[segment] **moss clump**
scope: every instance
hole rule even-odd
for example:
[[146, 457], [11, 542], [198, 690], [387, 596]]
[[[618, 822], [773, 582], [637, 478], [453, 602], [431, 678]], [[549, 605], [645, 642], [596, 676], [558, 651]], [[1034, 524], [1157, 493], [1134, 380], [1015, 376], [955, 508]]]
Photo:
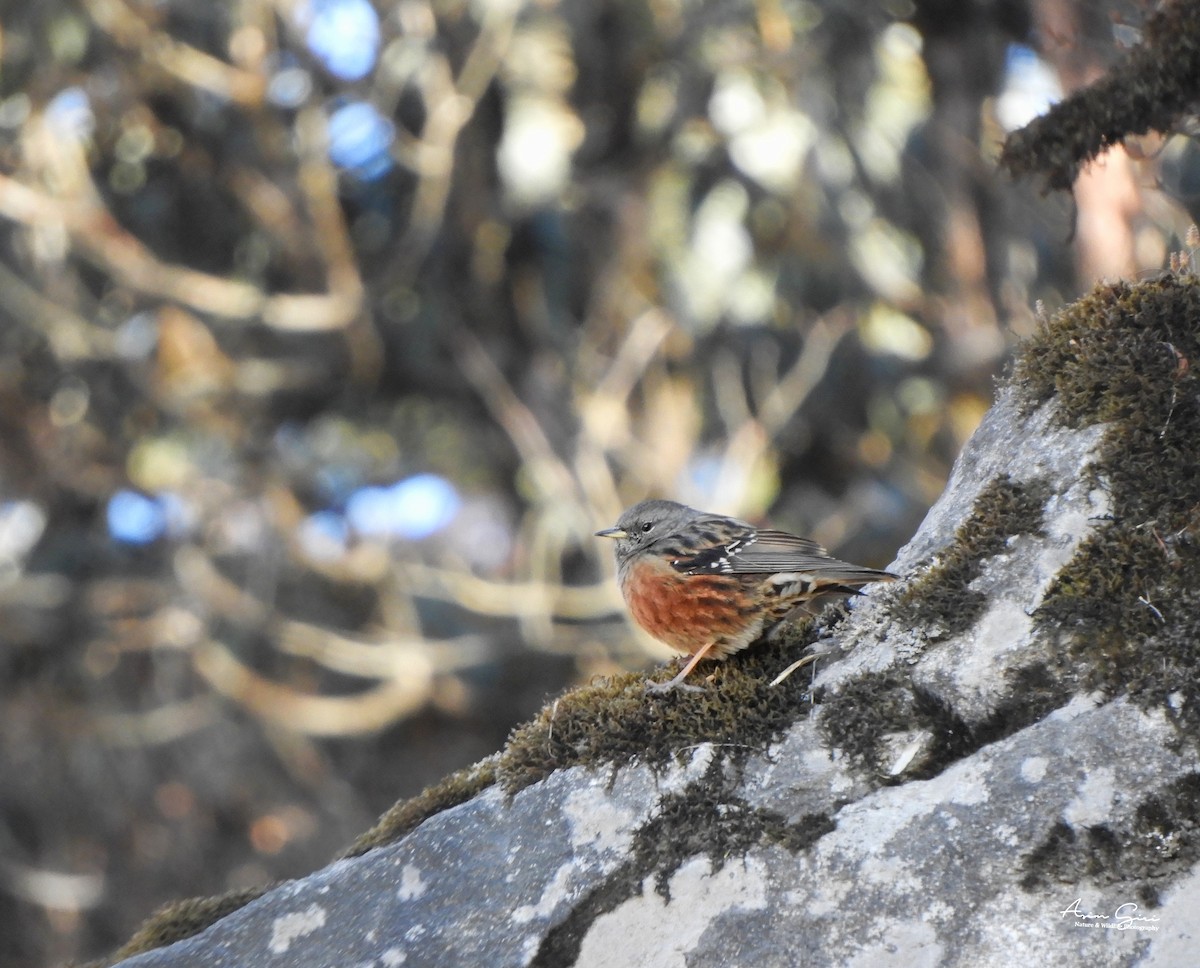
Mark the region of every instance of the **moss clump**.
[[94, 964], [108, 964], [194, 936], [221, 918], [230, 914], [266, 893], [268, 886], [231, 891], [218, 896], [190, 898], [169, 903], [155, 912], [121, 948], [116, 951], [110, 960]]
[[[820, 728], [827, 745], [843, 750], [856, 766], [891, 784], [934, 777], [953, 763], [998, 740], [1015, 733], [1063, 705], [1069, 698], [1069, 691], [1042, 666], [1020, 668], [1006, 674], [1007, 687], [1000, 691], [1009, 698], [1000, 704], [981, 722], [966, 723], [945, 700], [926, 690], [914, 688], [907, 668], [895, 666], [881, 672], [858, 676], [832, 697], [817, 696], [821, 709]], [[893, 776], [891, 770], [897, 751], [886, 743], [892, 735], [923, 732], [928, 736], [925, 750], [899, 775]]]
[[1178, 426], [1169, 434], [1176, 409], [1183, 418], [1192, 407], [1177, 408], [1185, 392], [1195, 387], [1196, 312], [1200, 305], [1195, 276], [1168, 276], [1142, 284], [1117, 283], [1102, 285], [1062, 310], [1030, 340], [1016, 363], [1012, 381], [1020, 388], [1027, 412], [1054, 396], [1064, 425], [1074, 427], [1117, 421], [1145, 425], [1150, 417], [1150, 430], [1161, 439], [1163, 446], [1179, 446]]
[[1200, 854], [1200, 773], [1192, 773], [1174, 781], [1140, 800], [1132, 814], [1080, 831], [1063, 822], [1056, 824], [1038, 845], [1021, 859], [1022, 885], [1027, 891], [1063, 883], [1077, 885], [1088, 880], [1100, 887], [1111, 883], [1138, 884], [1138, 899], [1147, 906], [1157, 906], [1159, 890], [1192, 871]]
[[1042, 534], [1044, 507], [1050, 495], [1049, 485], [1043, 482], [1015, 482], [1006, 475], [997, 478], [984, 487], [976, 498], [971, 515], [957, 528], [953, 543], [940, 554], [938, 562], [918, 579], [910, 582], [892, 604], [890, 612], [898, 624], [925, 629], [930, 640], [948, 637], [971, 628], [986, 608], [987, 596], [968, 587], [979, 576], [983, 562], [1004, 550], [1010, 537], [1022, 534]]
[[811, 815], [796, 823], [789, 823], [777, 812], [751, 806], [735, 792], [735, 782], [715, 758], [704, 780], [680, 793], [666, 795], [659, 800], [654, 816], [637, 832], [632, 849], [635, 867], [640, 871], [655, 874], [656, 891], [669, 900], [669, 880], [685, 860], [695, 856], [707, 856], [717, 871], [732, 857], [741, 856], [760, 843], [776, 843], [794, 852], [807, 846], [836, 826], [830, 817]]
[[1044, 115], [1007, 137], [999, 163], [1015, 175], [1044, 173], [1051, 189], [1069, 189], [1082, 166], [1129, 135], [1140, 135], [1152, 130], [1168, 132], [1193, 112], [1200, 67], [1200, 7], [1191, 0], [1173, 0], [1150, 17], [1143, 27], [1143, 42], [1128, 53], [1124, 60], [1097, 82], [1054, 106]]
[[710, 673], [701, 693], [678, 691], [659, 696], [645, 693], [646, 678], [639, 675], [619, 675], [570, 691], [547, 706], [535, 720], [515, 730], [499, 758], [498, 780], [512, 793], [570, 765], [621, 766], [635, 759], [659, 767], [698, 744], [713, 742], [736, 762], [765, 747], [810, 711], [811, 704], [805, 676], [791, 676], [778, 686], [770, 686], [771, 679], [794, 659], [797, 651], [813, 640], [811, 625], [805, 625], [806, 637], [794, 642], [791, 636], [782, 636], [779, 641], [761, 643], [727, 661], [700, 668], [697, 678], [706, 670]]
[[882, 740], [890, 734], [922, 728], [916, 709], [916, 699], [908, 671], [897, 666], [879, 672], [860, 675], [849, 682], [834, 696], [818, 695], [822, 708], [819, 720], [822, 736], [831, 748], [843, 749], [855, 766], [877, 775], [885, 775], [888, 766]]
[[1106, 285], [1064, 311], [1033, 339], [1013, 375], [1031, 408], [1054, 395], [1063, 424], [1074, 427], [1105, 421], [1111, 425], [1090, 475], [1109, 495], [1111, 519], [1088, 538], [1051, 586], [1035, 615], [1036, 628], [1062, 642], [1055, 674], [1110, 696], [1126, 693], [1143, 705], [1163, 707], [1193, 738], [1200, 734], [1200, 458], [1200, 379], [1193, 361], [1200, 362], [1200, 288], [1195, 277], [1168, 276], [1150, 283]]

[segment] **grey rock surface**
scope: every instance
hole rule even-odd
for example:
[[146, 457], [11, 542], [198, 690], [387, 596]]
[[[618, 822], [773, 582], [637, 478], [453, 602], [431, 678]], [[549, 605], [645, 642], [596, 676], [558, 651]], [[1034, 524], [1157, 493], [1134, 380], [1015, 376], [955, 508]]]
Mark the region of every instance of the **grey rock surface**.
[[963, 629], [905, 609], [905, 583], [872, 591], [834, 632], [840, 656], [821, 662], [813, 709], [770, 745], [733, 758], [723, 744], [699, 743], [666, 769], [635, 762], [616, 769], [567, 767], [511, 795], [494, 786], [461, 805], [436, 813], [401, 839], [273, 890], [193, 937], [124, 961], [127, 968], [180, 966], [588, 966], [837, 966], [1188, 965], [1200, 957], [1200, 885], [1195, 828], [1176, 822], [1197, 794], [1200, 757], [1172, 720], [1172, 709], [1092, 693], [1060, 675], [1062, 635], [1032, 618], [1053, 582], [1097, 528], [1111, 525], [1109, 493], [1089, 468], [1111, 428], [1101, 424], [1072, 430], [1058, 425], [1052, 401], [1026, 414], [1007, 389], [966, 448], [946, 490], [893, 568], [916, 581], [953, 553], [985, 490], [997, 482], [1037, 497], [1037, 524], [1000, 537], [966, 575], [976, 611]]

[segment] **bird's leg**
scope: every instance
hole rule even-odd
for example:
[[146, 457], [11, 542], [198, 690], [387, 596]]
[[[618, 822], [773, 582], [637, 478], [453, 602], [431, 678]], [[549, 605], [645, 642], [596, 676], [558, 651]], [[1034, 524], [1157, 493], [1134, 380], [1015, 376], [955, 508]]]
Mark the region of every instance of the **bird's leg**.
[[664, 683], [648, 683], [646, 687], [647, 692], [659, 694], [668, 692], [677, 688], [691, 692], [703, 692], [702, 687], [687, 684], [683, 682], [693, 669], [707, 654], [712, 648], [715, 643], [710, 641], [695, 653], [680, 672], [670, 680]]

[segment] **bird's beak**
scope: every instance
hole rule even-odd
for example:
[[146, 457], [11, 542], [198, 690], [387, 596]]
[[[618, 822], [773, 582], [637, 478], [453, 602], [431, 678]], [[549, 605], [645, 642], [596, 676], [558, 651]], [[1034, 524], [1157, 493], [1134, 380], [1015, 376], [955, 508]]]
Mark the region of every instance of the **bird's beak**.
[[615, 527], [595, 532], [595, 536], [617, 539], [621, 539], [629, 537], [628, 533], [623, 529], [618, 527]]

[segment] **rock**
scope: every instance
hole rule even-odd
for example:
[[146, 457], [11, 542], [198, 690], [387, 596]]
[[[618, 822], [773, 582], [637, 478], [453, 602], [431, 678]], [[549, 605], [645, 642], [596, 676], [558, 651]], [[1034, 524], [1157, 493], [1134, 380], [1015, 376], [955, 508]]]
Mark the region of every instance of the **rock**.
[[[1178, 965], [1191, 962], [1200, 936], [1200, 782], [1195, 743], [1200, 722], [1200, 385], [1188, 361], [1200, 357], [1196, 280], [1168, 277], [1145, 285], [1105, 287], [1066, 310], [1030, 342], [996, 404], [959, 458], [945, 493], [893, 566], [906, 580], [873, 589], [850, 610], [716, 667], [703, 695], [646, 696], [638, 676], [604, 681], [559, 698], [498, 755], [389, 813], [344, 859], [304, 879], [274, 887], [188, 938], [121, 962], [129, 968], [188, 965], [558, 966]], [[773, 687], [769, 681], [813, 641], [834, 654]], [[195, 929], [179, 907], [161, 917], [146, 936], [163, 941]]]

